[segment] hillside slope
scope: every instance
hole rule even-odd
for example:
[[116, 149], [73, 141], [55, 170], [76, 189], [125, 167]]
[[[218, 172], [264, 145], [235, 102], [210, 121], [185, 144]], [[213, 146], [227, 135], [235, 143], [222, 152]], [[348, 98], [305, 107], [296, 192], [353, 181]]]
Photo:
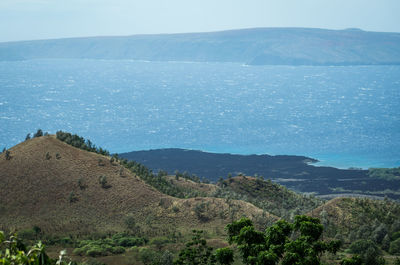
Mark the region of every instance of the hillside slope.
[[315, 197], [297, 193], [288, 189], [281, 185], [274, 183], [269, 180], [263, 180], [259, 178], [244, 176], [231, 177], [224, 180], [221, 179], [217, 184], [204, 183], [194, 181], [186, 177], [168, 176], [168, 180], [174, 185], [191, 191], [190, 195], [197, 196], [205, 196], [217, 198], [224, 198], [228, 200], [238, 200], [248, 202], [265, 211], [285, 219], [290, 220], [296, 215], [305, 214], [323, 203], [323, 201]]
[[325, 227], [325, 234], [330, 237], [338, 237], [349, 243], [353, 242], [359, 239], [369, 239], [373, 240], [379, 244], [381, 244], [386, 234], [391, 235], [400, 231], [400, 204], [396, 202], [387, 200], [376, 200], [364, 198], [336, 198], [329, 201], [310, 212], [310, 215], [320, 218]]
[[249, 29], [202, 33], [150, 35], [139, 35], [119, 37], [95, 37], [0, 43], [0, 60], [10, 60], [56, 58], [120, 59], [160, 61], [236, 62], [257, 65], [343, 65], [400, 64], [400, 33], [390, 33], [368, 32], [360, 30], [332, 30], [305, 28], [255, 28]]
[[[108, 157], [78, 149], [58, 140], [53, 136], [44, 136], [25, 141], [9, 149], [12, 158], [6, 161], [4, 153], [0, 155], [0, 230], [12, 230], [29, 229], [37, 225], [46, 234], [89, 234], [95, 232], [112, 232], [128, 230], [126, 222], [128, 217], [133, 218], [135, 223], [147, 234], [166, 233], [171, 229], [189, 230], [194, 227], [207, 229], [222, 228], [233, 219], [245, 215], [256, 219], [264, 216], [262, 222], [276, 220], [275, 217], [248, 203], [237, 201], [227, 203], [224, 199], [210, 198], [178, 199], [161, 193], [150, 186], [117, 163], [112, 163]], [[100, 176], [106, 176], [107, 183], [102, 186], [99, 182]], [[231, 212], [232, 208], [236, 209], [233, 216]]]

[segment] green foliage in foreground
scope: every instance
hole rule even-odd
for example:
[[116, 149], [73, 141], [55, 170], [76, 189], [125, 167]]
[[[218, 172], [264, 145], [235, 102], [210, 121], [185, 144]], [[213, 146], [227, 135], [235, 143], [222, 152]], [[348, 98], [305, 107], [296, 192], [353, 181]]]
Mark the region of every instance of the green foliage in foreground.
[[381, 265], [385, 264], [385, 260], [382, 256], [382, 252], [379, 248], [377, 244], [371, 240], [357, 240], [350, 245], [348, 251], [351, 253], [359, 255], [358, 259], [362, 261], [362, 264], [371, 265]]
[[180, 251], [178, 259], [173, 263], [176, 265], [215, 265], [213, 264], [229, 265], [233, 263], [233, 251], [228, 248], [222, 248], [213, 253], [213, 248], [208, 246], [206, 241], [203, 237], [203, 231], [193, 230], [193, 236], [191, 241], [187, 243], [185, 248]]
[[10, 236], [8, 240], [2, 231], [0, 231], [0, 265], [68, 265], [73, 265], [77, 263], [69, 261], [65, 256], [65, 251], [61, 251], [60, 255], [58, 260], [53, 260], [49, 258], [45, 251], [45, 247], [40, 241], [32, 247], [28, 248], [14, 235]]
[[288, 265], [296, 264], [301, 265], [316, 265], [321, 264], [320, 259], [320, 255], [324, 252], [336, 253], [339, 249], [341, 244], [340, 241], [336, 241], [325, 242], [320, 239], [323, 231], [323, 227], [320, 223], [319, 219], [306, 216], [296, 216], [293, 223], [288, 223], [287, 221], [281, 220], [266, 229], [265, 233], [256, 231], [251, 220], [246, 218], [243, 218], [227, 226], [229, 241], [231, 243], [236, 243], [241, 254], [243, 262], [250, 265], [273, 265], [277, 264]]
[[[251, 220], [247, 218], [243, 218], [226, 226], [229, 243], [236, 244], [237, 248], [241, 254], [243, 263], [247, 265], [318, 265], [322, 264], [320, 260], [321, 255], [325, 252], [336, 253], [341, 246], [341, 242], [337, 240], [326, 242], [320, 239], [323, 231], [323, 227], [318, 218], [301, 215], [295, 216], [293, 224], [282, 220], [267, 228], [265, 232], [256, 231]], [[207, 246], [207, 241], [203, 238], [202, 231], [193, 230], [193, 239], [180, 251], [178, 259], [173, 263], [176, 265], [209, 265], [213, 264], [228, 265], [234, 263], [234, 257], [232, 249], [228, 248], [221, 248], [214, 251], [212, 247]], [[350, 258], [343, 259], [340, 263], [342, 265], [377, 265], [384, 264], [384, 260], [380, 258], [380, 253], [376, 247], [374, 252], [372, 241], [353, 245], [354, 253], [361, 254]]]

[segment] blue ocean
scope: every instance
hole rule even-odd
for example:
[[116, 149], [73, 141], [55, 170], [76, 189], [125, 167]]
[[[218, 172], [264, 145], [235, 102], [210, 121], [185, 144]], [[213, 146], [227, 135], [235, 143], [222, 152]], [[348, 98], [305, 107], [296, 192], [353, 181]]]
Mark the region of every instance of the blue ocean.
[[341, 167], [400, 167], [400, 66], [354, 66], [336, 67], [292, 66], [250, 66], [234, 63], [148, 62], [143, 61], [83, 60], [52, 60], [35, 60], [12, 62], [0, 62], [0, 148], [12, 146], [24, 140], [27, 133], [35, 131], [40, 128], [51, 133], [61, 130], [79, 134], [113, 153], [174, 147], [224, 153], [251, 154], [279, 154], [304, 155], [321, 160], [319, 164]]

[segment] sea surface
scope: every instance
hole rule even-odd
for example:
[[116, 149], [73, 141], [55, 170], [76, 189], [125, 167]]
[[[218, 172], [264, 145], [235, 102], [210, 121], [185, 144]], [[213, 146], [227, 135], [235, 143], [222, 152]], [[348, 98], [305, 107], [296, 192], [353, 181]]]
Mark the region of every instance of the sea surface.
[[58, 60], [34, 60], [14, 62], [0, 62], [0, 148], [12, 146], [24, 140], [27, 133], [35, 131], [40, 128], [51, 133], [61, 130], [79, 134], [114, 153], [161, 148], [175, 147], [225, 153], [252, 154], [285, 154], [310, 156], [321, 161], [320, 165], [329, 165], [343, 168], [352, 167], [400, 167], [400, 66], [356, 66], [336, 67], [292, 66], [249, 66], [233, 63], [148, 62], [121, 60]]

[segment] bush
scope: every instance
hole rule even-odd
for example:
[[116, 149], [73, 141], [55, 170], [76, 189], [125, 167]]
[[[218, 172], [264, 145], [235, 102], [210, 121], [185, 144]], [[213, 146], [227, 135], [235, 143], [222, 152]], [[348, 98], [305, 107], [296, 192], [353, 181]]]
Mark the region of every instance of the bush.
[[221, 264], [225, 264], [228, 265], [233, 263], [234, 262], [234, 258], [232, 249], [228, 248], [219, 248], [221, 249], [217, 249], [215, 253], [216, 260]]
[[99, 178], [99, 182], [101, 185], [101, 187], [105, 189], [106, 188], [108, 188], [107, 179], [107, 177], [105, 176], [100, 176]]
[[378, 265], [385, 264], [385, 262], [381, 255], [382, 255], [382, 252], [376, 244], [371, 240], [365, 240], [361, 239], [363, 240], [358, 240], [354, 242], [350, 245], [349, 250], [352, 253], [360, 255], [363, 261], [363, 264], [370, 265]]
[[340, 265], [362, 265], [363, 263], [363, 261], [361, 257], [356, 255], [356, 256], [349, 258], [344, 258], [340, 263]]
[[106, 256], [112, 254], [120, 254], [125, 252], [125, 247], [129, 247], [143, 245], [146, 243], [146, 239], [142, 238], [131, 236], [122, 233], [120, 234], [114, 234], [111, 238], [107, 238], [96, 240], [83, 240], [79, 242], [78, 247], [74, 251], [74, 255], [89, 256], [93, 257], [100, 256]]
[[36, 232], [32, 229], [25, 229], [27, 230], [22, 230], [18, 232], [18, 237], [24, 240], [32, 240], [36, 239]]
[[78, 201], [78, 199], [74, 192], [72, 191], [71, 191], [68, 197], [68, 199], [70, 203], [74, 203], [74, 202]]
[[400, 238], [400, 231], [393, 233], [391, 237], [392, 241], [393, 241]]
[[11, 159], [11, 155], [9, 150], [5, 150], [5, 158], [6, 160], [10, 160]]
[[115, 246], [117, 247], [112, 247], [111, 252], [113, 254], [121, 254], [125, 252], [125, 248], [120, 246]]
[[399, 255], [400, 253], [400, 238], [399, 238], [395, 240], [390, 243], [389, 253], [393, 255]]
[[349, 251], [354, 254], [365, 254], [368, 249], [372, 249], [379, 252], [379, 249], [377, 245], [371, 240], [367, 240], [361, 239], [362, 240], [358, 240], [352, 243], [349, 248]]
[[[279, 220], [273, 225], [267, 228], [265, 232], [256, 231], [251, 220], [246, 218], [240, 220], [227, 225], [229, 243], [236, 243], [242, 255], [243, 262], [246, 264], [276, 264], [280, 262], [284, 265], [295, 264], [320, 264], [319, 258], [323, 252], [327, 252], [336, 253], [340, 246], [340, 241], [335, 241], [325, 242], [320, 239], [323, 231], [323, 227], [319, 219], [302, 215], [304, 216], [295, 216], [293, 224], [283, 220]], [[297, 237], [290, 237], [293, 233]]]
[[108, 253], [106, 249], [99, 246], [94, 246], [94, 247], [89, 249], [89, 250], [86, 251], [86, 255], [93, 257], [100, 256], [104, 256], [108, 255]]
[[133, 231], [136, 231], [138, 227], [136, 224], [136, 223], [135, 219], [133, 215], [129, 215], [127, 216], [126, 216], [124, 221], [126, 226], [127, 226], [127, 228]]
[[139, 250], [139, 254], [140, 260], [141, 260], [143, 264], [147, 265], [155, 263], [158, 259], [158, 253], [153, 250], [146, 248], [142, 248]]
[[116, 245], [124, 247], [140, 246], [145, 244], [146, 242], [147, 241], [143, 238], [133, 236], [129, 236], [125, 234], [115, 234], [112, 238], [113, 241]]
[[81, 190], [85, 190], [87, 187], [87, 186], [83, 178], [81, 176], [78, 180], [78, 185]]
[[163, 246], [170, 242], [170, 240], [166, 237], [157, 237], [155, 238], [154, 238], [150, 240], [150, 244], [155, 246], [158, 250], [161, 250]]
[[84, 248], [76, 248], [73, 250], [73, 254], [76, 255], [77, 255], [81, 256], [86, 254], [86, 252]]

